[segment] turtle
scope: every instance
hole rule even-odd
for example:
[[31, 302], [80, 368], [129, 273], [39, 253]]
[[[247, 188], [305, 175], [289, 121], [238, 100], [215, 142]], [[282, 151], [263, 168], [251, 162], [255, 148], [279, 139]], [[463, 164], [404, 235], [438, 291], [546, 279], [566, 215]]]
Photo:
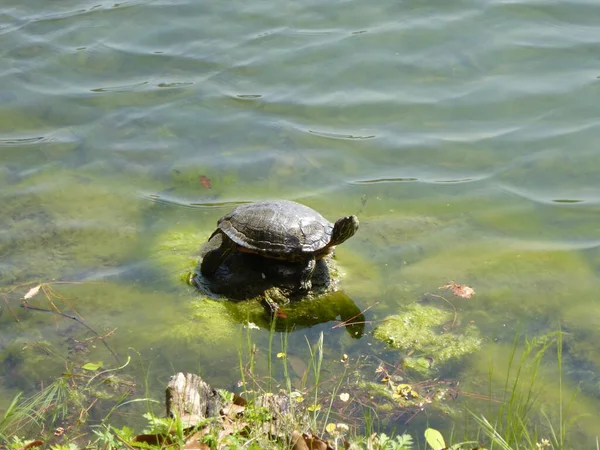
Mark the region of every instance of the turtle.
[[222, 239], [220, 247], [210, 251], [205, 255], [201, 263], [200, 272], [207, 277], [212, 277], [228, 255], [234, 250], [257, 254], [267, 258], [302, 263], [298, 290], [305, 293], [311, 289], [311, 279], [317, 260], [331, 253], [335, 246], [342, 243], [354, 235], [359, 227], [359, 219], [354, 215], [341, 217], [333, 224], [312, 208], [292, 201], [284, 200], [273, 201], [263, 201], [240, 205], [218, 220], [217, 227], [208, 240], [220, 234]]

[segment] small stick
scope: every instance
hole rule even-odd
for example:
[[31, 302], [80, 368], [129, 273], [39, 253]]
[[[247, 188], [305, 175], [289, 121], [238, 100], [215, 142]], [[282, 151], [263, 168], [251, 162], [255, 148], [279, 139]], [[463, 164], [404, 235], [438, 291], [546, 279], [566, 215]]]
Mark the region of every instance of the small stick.
[[451, 330], [454, 326], [456, 322], [457, 318], [457, 310], [455, 306], [448, 300], [444, 297], [436, 294], [431, 293], [427, 294], [430, 295], [434, 297], [439, 298], [443, 300], [449, 304], [453, 309], [454, 313], [454, 318], [451, 326], [450, 327]]
[[115, 359], [119, 364], [121, 363], [119, 358], [116, 353], [112, 350], [105, 340], [103, 336], [102, 336], [89, 326], [83, 321], [77, 317], [66, 314], [53, 310], [41, 308], [29, 305], [28, 301], [24, 301], [21, 305], [22, 308], [37, 311], [43, 312], [47, 312], [67, 318], [75, 321], [79, 323], [85, 327], [98, 337], [109, 351]]
[[346, 320], [339, 323], [331, 327], [331, 329], [333, 329], [349, 325], [362, 324], [370, 323], [372, 321], [352, 322], [352, 320], [359, 316], [365, 314], [363, 313], [367, 311], [373, 307], [379, 304], [379, 302], [377, 302], [372, 305], [366, 308], [365, 310], [361, 311], [355, 315]]

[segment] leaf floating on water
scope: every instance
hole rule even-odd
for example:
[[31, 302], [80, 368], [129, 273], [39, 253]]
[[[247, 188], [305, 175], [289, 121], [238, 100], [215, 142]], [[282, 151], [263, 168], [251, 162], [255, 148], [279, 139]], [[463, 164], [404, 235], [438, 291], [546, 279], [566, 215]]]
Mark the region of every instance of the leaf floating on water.
[[205, 175], [201, 175], [200, 178], [201, 183], [205, 189], [210, 189], [212, 188], [212, 184], [210, 179], [206, 176]]
[[41, 284], [32, 288], [24, 295], [23, 299], [28, 300], [26, 299], [30, 299], [36, 295], [39, 291], [42, 285]]
[[82, 369], [90, 371], [96, 371], [102, 367], [103, 366], [103, 362], [101, 361], [97, 362], [89, 362], [82, 366]]
[[474, 289], [466, 285], [456, 283], [452, 281], [441, 287], [438, 289], [448, 289], [456, 296], [468, 299], [472, 297], [475, 293]]
[[437, 430], [430, 428], [426, 429], [424, 434], [426, 440], [430, 447], [434, 450], [441, 450], [446, 449], [446, 445], [443, 437], [441, 433]]

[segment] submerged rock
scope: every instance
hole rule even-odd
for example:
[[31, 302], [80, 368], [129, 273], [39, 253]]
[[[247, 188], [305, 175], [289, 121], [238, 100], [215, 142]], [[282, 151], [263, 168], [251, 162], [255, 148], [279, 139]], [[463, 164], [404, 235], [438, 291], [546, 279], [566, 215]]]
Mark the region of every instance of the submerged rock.
[[359, 308], [345, 292], [339, 289], [340, 271], [332, 255], [318, 261], [311, 279], [312, 287], [308, 294], [298, 295], [297, 288], [301, 264], [264, 258], [258, 255], [240, 252], [232, 252], [211, 278], [206, 278], [200, 273], [199, 262], [206, 253], [219, 246], [221, 237], [217, 236], [204, 244], [198, 249], [198, 243], [206, 240], [207, 236], [192, 228], [179, 227], [162, 234], [155, 241], [150, 254], [160, 270], [169, 275], [165, 278], [181, 286], [183, 280], [193, 286], [203, 295], [189, 305], [191, 309], [186, 320], [182, 320], [172, 330], [179, 336], [184, 336], [191, 342], [210, 335], [218, 342], [231, 338], [237, 329], [234, 323], [252, 323], [261, 328], [271, 328], [271, 314], [265, 314], [265, 307], [279, 309], [275, 330], [280, 331], [310, 327], [332, 321], [347, 321], [346, 330], [354, 339], [363, 336], [365, 319]]
[[[231, 252], [211, 278], [204, 277], [198, 269], [193, 276], [193, 283], [203, 292], [208, 295], [219, 295], [235, 301], [254, 299], [269, 302], [273, 301], [280, 305], [302, 298], [313, 297], [333, 292], [338, 288], [337, 278], [338, 273], [332, 256], [325, 257], [317, 261], [316, 266], [311, 278], [312, 288], [308, 294], [302, 295], [297, 292], [302, 267], [302, 263], [276, 260], [245, 252]], [[209, 252], [221, 246], [222, 235], [216, 235], [202, 246], [200, 254], [203, 257]]]

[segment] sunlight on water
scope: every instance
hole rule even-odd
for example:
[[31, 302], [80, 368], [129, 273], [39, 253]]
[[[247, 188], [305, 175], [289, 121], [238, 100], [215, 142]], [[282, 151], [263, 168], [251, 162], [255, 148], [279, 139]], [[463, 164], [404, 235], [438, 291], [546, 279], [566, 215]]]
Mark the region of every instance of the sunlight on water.
[[[369, 354], [374, 324], [452, 280], [475, 287], [474, 299], [455, 302], [460, 322], [476, 324], [488, 345], [486, 352], [440, 375], [462, 379], [476, 388], [493, 352], [504, 355], [518, 330], [534, 336], [562, 329], [567, 330], [565, 372], [569, 390], [579, 385], [588, 400], [577, 405], [577, 412], [597, 416], [600, 410], [597, 292], [600, 288], [599, 85], [600, 3], [584, 0], [564, 2], [479, 0], [405, 2], [344, 0], [297, 2], [166, 0], [105, 3], [64, 0], [45, 3], [9, 0], [0, 7], [0, 196], [2, 200], [0, 240], [0, 290], [5, 300], [0, 318], [0, 376], [6, 403], [18, 389], [29, 390], [64, 371], [64, 358], [110, 359], [104, 347], [98, 346], [85, 355], [74, 356], [70, 337], [84, 338], [86, 331], [47, 315], [19, 309], [19, 300], [31, 285], [58, 280], [105, 283], [63, 286], [61, 309], [76, 311], [98, 330], [116, 330], [110, 344], [121, 354], [136, 352], [155, 364], [151, 382], [158, 393], [173, 371], [201, 371], [209, 379], [236, 383], [241, 312], [230, 305], [208, 305], [181, 278], [195, 266], [200, 246], [214, 230], [217, 219], [240, 203], [277, 198], [293, 199], [315, 208], [330, 220], [348, 214], [360, 215], [361, 232], [340, 247], [337, 254], [347, 301], [366, 313], [368, 322], [363, 339], [354, 339], [328, 319], [290, 335], [290, 354], [306, 357], [305, 335], [312, 339], [323, 329], [332, 353]], [[26, 343], [51, 342], [56, 358], [26, 354]], [[577, 430], [586, 446], [595, 441], [593, 420], [581, 419]], [[217, 326], [202, 314], [202, 308], [229, 319]], [[260, 345], [265, 344], [267, 331], [256, 333]], [[30, 300], [47, 308], [42, 296]], [[502, 355], [495, 370], [505, 371]]]

